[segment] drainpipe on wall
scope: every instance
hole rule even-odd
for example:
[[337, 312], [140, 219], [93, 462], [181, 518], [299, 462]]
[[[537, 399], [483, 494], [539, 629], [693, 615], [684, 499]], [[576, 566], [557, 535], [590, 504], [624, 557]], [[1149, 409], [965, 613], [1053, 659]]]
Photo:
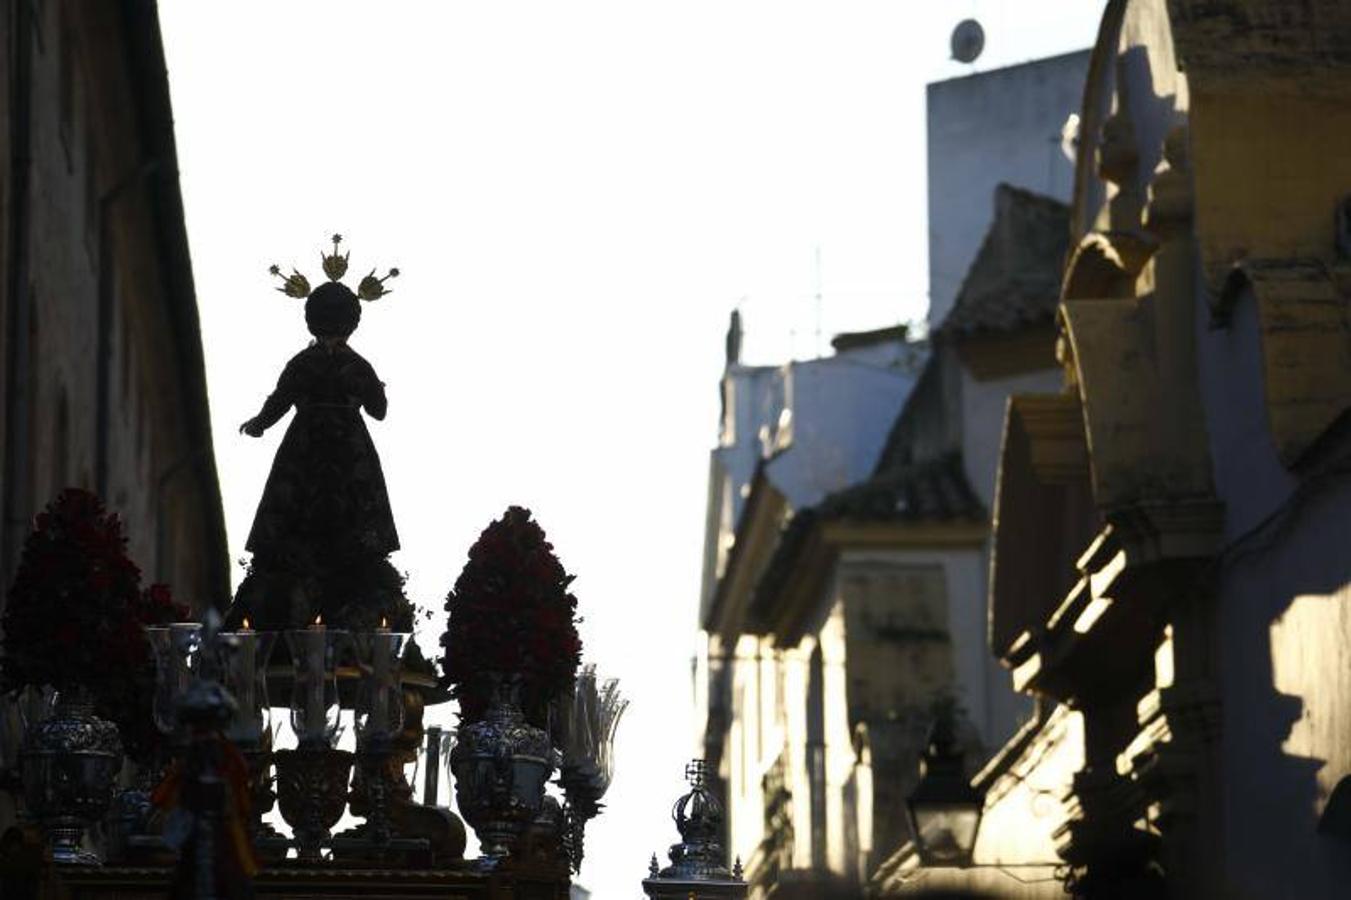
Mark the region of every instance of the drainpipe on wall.
[[7, 254], [10, 264], [5, 292], [8, 301], [5, 356], [7, 361], [4, 436], [6, 449], [3, 479], [3, 504], [0, 515], [0, 576], [7, 585], [20, 542], [29, 525], [29, 505], [31, 400], [29, 335], [32, 318], [32, 301], [29, 283], [29, 176], [31, 165], [31, 88], [33, 21], [29, 3], [9, 3], [10, 17], [9, 77], [10, 81], [10, 195]]

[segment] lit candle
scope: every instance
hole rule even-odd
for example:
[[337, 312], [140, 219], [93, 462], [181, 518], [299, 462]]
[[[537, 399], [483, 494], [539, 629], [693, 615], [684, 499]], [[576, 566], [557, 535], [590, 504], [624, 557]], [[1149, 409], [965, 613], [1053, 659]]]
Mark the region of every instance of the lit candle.
[[369, 730], [377, 734], [386, 734], [391, 727], [388, 693], [389, 688], [391, 661], [390, 657], [393, 643], [390, 639], [390, 630], [387, 625], [387, 619], [382, 616], [381, 624], [376, 630], [373, 651], [373, 678], [375, 689], [372, 699], [371, 720]]
[[321, 616], [317, 615], [315, 621], [307, 630], [306, 638], [309, 669], [308, 699], [306, 712], [304, 737], [317, 742], [326, 741], [326, 705], [324, 696], [326, 653], [326, 627], [322, 622]]
[[237, 643], [236, 657], [233, 661], [236, 668], [232, 678], [237, 703], [236, 726], [238, 737], [247, 742], [256, 742], [260, 736], [260, 724], [256, 719], [256, 688], [257, 634], [251, 631], [247, 618], [243, 622], [242, 630], [234, 636]]

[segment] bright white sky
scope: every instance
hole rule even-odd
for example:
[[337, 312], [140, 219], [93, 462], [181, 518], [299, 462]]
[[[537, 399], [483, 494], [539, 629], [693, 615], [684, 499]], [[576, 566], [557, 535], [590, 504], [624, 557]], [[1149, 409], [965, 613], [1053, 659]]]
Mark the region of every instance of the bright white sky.
[[[300, 303], [273, 291], [267, 264], [296, 265], [320, 282], [319, 254], [334, 230], [346, 236], [354, 273], [400, 266], [393, 295], [368, 307], [352, 342], [388, 384], [389, 419], [371, 426], [386, 471], [412, 598], [438, 614], [418, 637], [427, 653], [437, 653], [442, 601], [478, 532], [513, 502], [533, 509], [577, 583], [587, 658], [621, 680], [633, 702], [619, 735], [617, 776], [604, 814], [591, 825], [582, 882], [601, 900], [636, 897], [650, 855], [676, 840], [668, 814], [694, 746], [690, 686], [709, 448], [714, 444], [726, 317], [739, 302], [747, 323], [746, 356], [758, 363], [814, 354], [833, 333], [922, 318], [927, 302], [924, 84], [967, 71], [947, 59], [951, 26], [973, 14], [987, 27], [982, 70], [1090, 46], [1104, 0], [955, 0], [951, 2], [609, 2], [379, 3], [162, 0], [160, 4], [177, 125], [179, 159], [203, 328], [218, 462], [233, 557], [238, 558], [285, 421], [257, 442], [237, 434], [237, 425], [256, 412], [287, 359], [308, 342]], [[825, 302], [820, 345], [812, 301], [818, 245]]]

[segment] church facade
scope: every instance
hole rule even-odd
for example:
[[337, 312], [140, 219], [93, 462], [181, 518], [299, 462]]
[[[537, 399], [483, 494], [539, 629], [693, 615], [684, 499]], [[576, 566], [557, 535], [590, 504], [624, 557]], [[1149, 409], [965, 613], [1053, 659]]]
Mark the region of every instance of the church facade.
[[1351, 297], [1351, 161], [1327, 150], [1351, 139], [1351, 13], [1342, 3], [1112, 0], [1106, 8], [1084, 91], [1069, 253], [1061, 281], [1057, 349], [1062, 375], [1057, 389], [1013, 395], [1007, 407], [995, 500], [988, 639], [1016, 689], [1036, 699], [1038, 713], [974, 778], [986, 801], [970, 867], [925, 867], [910, 842], [895, 850], [871, 880], [874, 895], [1029, 897], [1316, 897], [1340, 895], [1351, 874], [1351, 690], [1344, 649], [1351, 640], [1351, 569], [1342, 542], [1351, 521], [1347, 417], [1351, 404], [1351, 359], [1346, 310]]

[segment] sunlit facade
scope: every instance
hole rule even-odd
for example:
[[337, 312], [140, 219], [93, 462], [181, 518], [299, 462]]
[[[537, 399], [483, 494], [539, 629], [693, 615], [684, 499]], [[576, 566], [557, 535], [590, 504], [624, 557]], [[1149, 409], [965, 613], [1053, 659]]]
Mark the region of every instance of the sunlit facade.
[[[832, 386], [831, 420], [792, 407], [793, 379], [730, 365], [724, 383], [724, 438], [711, 467], [701, 624], [707, 641], [695, 673], [703, 752], [723, 778], [729, 810], [728, 850], [744, 861], [753, 896], [857, 896], [882, 858], [910, 835], [905, 808], [937, 701], [951, 698], [959, 708], [963, 750], [973, 770], [1034, 714], [1031, 702], [1015, 693], [986, 647], [991, 508], [1005, 401], [1011, 393], [1051, 389], [1058, 383], [1053, 318], [1066, 239], [1072, 168], [1061, 149], [1040, 139], [1061, 127], [1074, 108], [1088, 58], [1080, 53], [935, 84], [929, 90], [931, 243], [940, 265], [932, 268], [930, 337], [913, 363], [914, 378], [888, 412], [843, 380]], [[795, 454], [794, 444], [803, 433], [834, 454], [865, 439], [871, 457], [847, 473], [821, 452]], [[838, 356], [857, 360], [870, 338], [846, 334], [837, 341]], [[973, 109], [1002, 110], [992, 128], [971, 129]], [[750, 397], [771, 398], [758, 424], [745, 419]], [[1039, 146], [1024, 154], [1020, 145], [1035, 133]], [[793, 492], [805, 479], [826, 489]], [[1030, 190], [1049, 179], [1053, 197]]]
[[[741, 453], [734, 440], [714, 451], [703, 614], [706, 644], [695, 674], [704, 717], [703, 752], [720, 774], [729, 807], [729, 850], [744, 861], [753, 896], [857, 896], [884, 851], [909, 835], [904, 809], [937, 700], [954, 699], [960, 708], [962, 745], [971, 766], [978, 765], [1032, 714], [1032, 706], [1012, 691], [986, 645], [986, 574], [989, 564], [988, 498], [992, 495], [1000, 410], [1010, 392], [1051, 386], [1057, 378], [1052, 320], [1068, 213], [1063, 203], [1002, 185], [992, 192], [992, 220], [951, 313], [925, 344], [905, 344], [902, 335], [841, 335], [833, 358], [746, 373], [728, 365], [725, 435], [756, 434], [759, 446], [746, 455], [740, 488], [722, 458]], [[856, 352], [868, 347], [875, 361], [879, 338], [904, 352], [881, 357], [897, 378], [892, 410], [860, 400]], [[830, 405], [796, 407], [802, 368], [841, 366], [839, 379], [822, 392]], [[871, 466], [848, 471], [828, 467], [844, 448], [866, 442]], [[748, 429], [735, 419], [755, 384], [767, 426]], [[1021, 290], [1019, 316], [1005, 317], [1002, 301]], [[883, 435], [874, 430], [880, 414], [890, 424]], [[801, 449], [797, 466], [786, 464]]]
[[1345, 613], [1351, 574], [1342, 541], [1351, 507], [1344, 414], [1351, 405], [1351, 366], [1345, 309], [1351, 286], [1347, 156], [1326, 151], [1351, 139], [1351, 57], [1351, 12], [1344, 5], [1115, 0], [1106, 9], [1084, 92], [1069, 254], [1063, 273], [1057, 328], [1062, 377], [1056, 390], [1018, 394], [1008, 404], [999, 467], [990, 591], [990, 642], [1017, 689], [1037, 699], [1038, 715], [974, 778], [987, 800], [970, 868], [922, 867], [913, 844], [896, 849], [871, 881], [875, 895], [923, 896], [938, 889], [992, 897], [1323, 897], [1343, 894], [1351, 868], [1351, 705], [1344, 649], [1351, 641], [1351, 620]]

